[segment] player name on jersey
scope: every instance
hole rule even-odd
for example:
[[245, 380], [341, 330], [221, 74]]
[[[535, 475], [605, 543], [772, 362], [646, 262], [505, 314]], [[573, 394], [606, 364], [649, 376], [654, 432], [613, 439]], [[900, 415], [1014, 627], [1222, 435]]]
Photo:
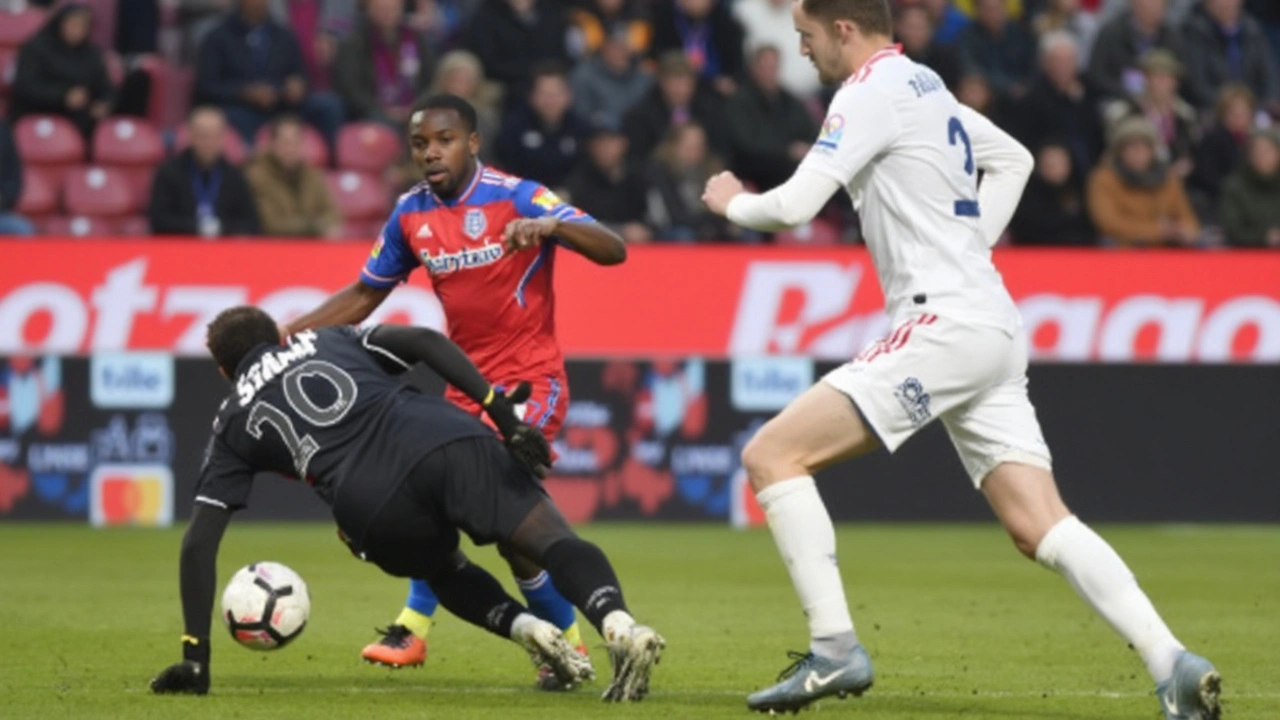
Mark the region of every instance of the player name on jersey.
[[291, 337], [289, 346], [281, 350], [268, 352], [238, 377], [236, 385], [239, 403], [242, 407], [248, 405], [265, 384], [281, 374], [292, 364], [302, 359], [315, 355], [316, 351], [315, 343], [316, 333], [308, 329]]

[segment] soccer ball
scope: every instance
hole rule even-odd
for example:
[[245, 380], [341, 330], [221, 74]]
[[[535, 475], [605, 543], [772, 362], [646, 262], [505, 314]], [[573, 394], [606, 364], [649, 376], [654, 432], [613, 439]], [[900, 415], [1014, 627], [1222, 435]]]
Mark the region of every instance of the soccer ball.
[[236, 572], [227, 585], [222, 596], [222, 616], [233, 638], [244, 647], [264, 651], [282, 648], [301, 634], [309, 617], [310, 601], [306, 584], [298, 574], [284, 565], [273, 562], [258, 562], [247, 566]]

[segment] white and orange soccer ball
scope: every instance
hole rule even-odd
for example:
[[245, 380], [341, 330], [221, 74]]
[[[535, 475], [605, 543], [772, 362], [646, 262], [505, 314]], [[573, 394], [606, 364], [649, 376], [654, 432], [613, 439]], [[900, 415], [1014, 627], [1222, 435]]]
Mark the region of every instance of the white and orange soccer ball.
[[222, 616], [233, 638], [244, 647], [260, 651], [275, 650], [283, 647], [295, 639], [305, 628], [310, 612], [310, 600], [306, 584], [298, 574], [284, 565], [273, 562], [257, 562], [238, 570], [228, 583], [222, 597]]

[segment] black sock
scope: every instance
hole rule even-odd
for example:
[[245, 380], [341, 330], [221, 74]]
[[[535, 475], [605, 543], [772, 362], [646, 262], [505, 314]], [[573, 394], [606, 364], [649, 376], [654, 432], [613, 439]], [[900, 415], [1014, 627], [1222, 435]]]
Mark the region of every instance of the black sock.
[[603, 634], [602, 624], [605, 617], [613, 610], [627, 610], [617, 577], [604, 553], [594, 545], [575, 536], [558, 541], [544, 553], [543, 564], [555, 586], [565, 598], [582, 611], [592, 625]]
[[482, 568], [467, 561], [460, 565], [450, 567], [434, 574], [429, 581], [441, 604], [455, 616], [505, 638], [510, 638], [512, 625], [516, 617], [527, 610], [522, 604], [505, 592], [496, 578]]

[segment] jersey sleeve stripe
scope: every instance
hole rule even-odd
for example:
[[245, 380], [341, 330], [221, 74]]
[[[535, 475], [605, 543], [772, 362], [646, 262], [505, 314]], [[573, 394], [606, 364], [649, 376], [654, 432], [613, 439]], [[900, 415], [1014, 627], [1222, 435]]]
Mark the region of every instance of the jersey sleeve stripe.
[[515, 298], [520, 307], [525, 308], [526, 304], [524, 292], [527, 285], [536, 271], [544, 264], [555, 247], [554, 243], [548, 242], [544, 242], [541, 247], [537, 257], [530, 265], [521, 278], [515, 291]]
[[390, 278], [377, 275], [364, 268], [361, 273], [363, 279], [372, 284], [382, 286], [392, 285], [405, 279], [407, 275], [403, 274], [399, 276]]
[[370, 333], [365, 333], [361, 341], [363, 346], [368, 350], [372, 352], [377, 353], [391, 360], [407, 370], [411, 368], [410, 364], [406, 362], [398, 356], [382, 347], [370, 343]]
[[197, 495], [194, 499], [195, 502], [204, 504], [224, 509], [228, 509], [228, 505], [221, 501], [202, 495]]

